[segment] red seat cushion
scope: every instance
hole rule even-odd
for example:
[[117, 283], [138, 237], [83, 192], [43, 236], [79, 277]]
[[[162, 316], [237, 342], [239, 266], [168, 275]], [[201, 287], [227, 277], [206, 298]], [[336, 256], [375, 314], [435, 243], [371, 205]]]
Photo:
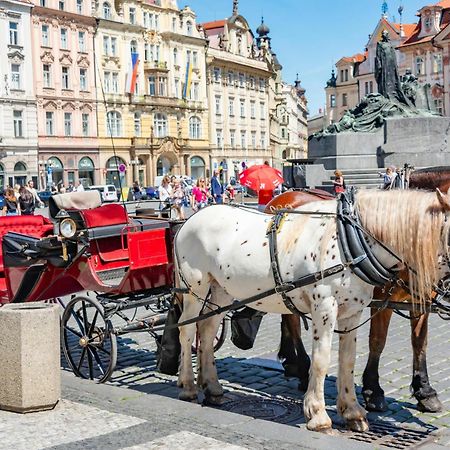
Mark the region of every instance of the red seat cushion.
[[126, 224], [128, 223], [128, 216], [124, 206], [119, 204], [111, 204], [107, 205], [104, 205], [97, 208], [85, 210], [80, 211], [83, 217], [88, 228], [100, 227], [113, 225]]

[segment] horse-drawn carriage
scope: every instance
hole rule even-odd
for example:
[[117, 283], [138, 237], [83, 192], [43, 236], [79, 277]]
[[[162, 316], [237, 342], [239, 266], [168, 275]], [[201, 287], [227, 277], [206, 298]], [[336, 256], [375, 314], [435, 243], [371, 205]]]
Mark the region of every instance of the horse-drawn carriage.
[[[357, 323], [363, 308], [369, 305], [373, 289], [370, 285], [399, 279], [389, 268], [400, 260], [414, 269], [409, 275], [418, 276], [413, 287], [422, 302], [437, 280], [437, 274], [448, 272], [448, 223], [446, 219], [450, 205], [448, 197], [432, 194], [362, 193], [356, 205], [339, 203], [341, 210], [336, 211], [336, 201], [323, 201], [292, 210], [277, 211], [274, 218], [231, 206], [218, 206], [199, 212], [177, 233], [180, 223], [152, 218], [129, 218], [121, 205], [102, 205], [93, 197], [60, 197], [56, 197], [49, 207], [54, 226], [44, 219], [38, 232], [22, 234], [12, 229], [3, 237], [3, 260], [5, 280], [4, 301], [22, 302], [43, 300], [88, 290], [95, 292], [94, 296], [74, 296], [66, 306], [62, 318], [63, 351], [73, 371], [79, 376], [104, 381], [111, 375], [116, 359], [116, 336], [131, 331], [144, 330], [154, 334], [165, 321], [174, 291], [183, 296], [183, 313], [179, 321], [181, 349], [180, 383], [183, 388], [180, 398], [190, 400], [198, 396], [191, 364], [191, 347], [197, 329], [201, 343], [199, 383], [210, 402], [220, 401], [223, 392], [218, 381], [213, 356], [214, 342], [225, 312], [248, 304], [264, 311], [283, 313], [306, 311], [312, 315], [313, 343], [313, 363], [305, 403], [305, 414], [310, 429], [319, 430], [331, 425], [323, 406], [323, 385], [333, 330], [337, 320], [342, 332], [339, 409], [353, 430], [366, 430], [367, 424], [354, 394], [353, 370]], [[359, 215], [363, 217], [350, 232], [360, 235], [357, 250], [352, 242], [343, 243], [342, 230]], [[132, 321], [123, 312], [142, 305], [153, 310], [148, 316]], [[113, 314], [125, 320], [125, 326], [117, 327], [110, 321]], [[392, 215], [386, 224], [379, 220], [387, 212]], [[375, 247], [375, 257], [356, 253], [369, 253]], [[411, 244], [418, 245], [419, 251], [414, 253]], [[448, 294], [448, 284], [439, 295]], [[405, 207], [405, 202], [411, 202], [412, 210]], [[375, 267], [376, 274], [366, 272]], [[394, 241], [402, 238], [400, 247]]]

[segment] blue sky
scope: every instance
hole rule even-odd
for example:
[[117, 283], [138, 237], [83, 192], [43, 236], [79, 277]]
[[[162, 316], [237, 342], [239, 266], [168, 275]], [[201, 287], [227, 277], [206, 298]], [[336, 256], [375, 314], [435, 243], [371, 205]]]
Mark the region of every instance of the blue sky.
[[[372, 33], [381, 15], [382, 0], [263, 0], [239, 0], [239, 11], [248, 21], [251, 28], [255, 31], [263, 15], [271, 30], [273, 48], [283, 66], [283, 76], [286, 81], [293, 82], [298, 72], [303, 85], [306, 89], [310, 113], [315, 114], [324, 103], [324, 87], [330, 76], [333, 63], [343, 56], [348, 56], [363, 51], [368, 39], [368, 35]], [[204, 22], [223, 19], [231, 15], [233, 0], [178, 0], [178, 6], [182, 9], [187, 3], [197, 14], [197, 22]], [[417, 10], [424, 6], [439, 1], [415, 0], [388, 0], [389, 14], [399, 20], [398, 9], [401, 2], [404, 8], [403, 23], [415, 23]]]

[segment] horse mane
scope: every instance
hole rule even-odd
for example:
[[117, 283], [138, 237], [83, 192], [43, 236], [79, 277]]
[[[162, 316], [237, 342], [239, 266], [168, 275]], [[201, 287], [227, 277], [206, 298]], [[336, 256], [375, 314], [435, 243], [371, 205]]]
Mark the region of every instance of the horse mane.
[[445, 221], [445, 215], [435, 193], [424, 192], [412, 190], [396, 190], [388, 191], [362, 190], [357, 193], [356, 204], [363, 226], [378, 239], [396, 253], [409, 268], [409, 279], [412, 298], [419, 301], [422, 311], [427, 302], [435, 284], [438, 280], [439, 252], [448, 251], [450, 226], [450, 221]]
[[440, 166], [436, 167], [420, 169], [411, 173], [409, 183], [410, 188], [419, 188], [429, 190], [435, 190], [435, 188], [450, 180], [450, 166]]

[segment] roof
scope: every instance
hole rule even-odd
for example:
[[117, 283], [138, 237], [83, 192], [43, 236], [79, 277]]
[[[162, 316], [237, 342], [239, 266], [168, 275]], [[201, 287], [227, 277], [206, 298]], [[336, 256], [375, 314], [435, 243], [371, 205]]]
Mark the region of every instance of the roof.
[[366, 58], [365, 54], [364, 54], [359, 53], [349, 57], [345, 57], [341, 58], [342, 61], [352, 63], [362, 63]]
[[222, 28], [225, 26], [226, 20], [217, 20], [219, 21], [215, 21], [204, 23], [202, 25], [203, 29], [207, 30], [209, 29], [213, 29]]
[[[414, 24], [403, 24], [402, 26], [404, 34], [406, 39], [410, 38], [414, 33], [418, 27], [418, 24], [412, 23]], [[390, 23], [396, 30], [399, 34], [400, 32], [400, 24], [398, 23]], [[450, 0], [446, 0], [449, 1], [450, 4]]]
[[448, 8], [450, 8], [450, 0], [443, 0], [439, 2], [434, 6], [439, 6], [445, 9]]

